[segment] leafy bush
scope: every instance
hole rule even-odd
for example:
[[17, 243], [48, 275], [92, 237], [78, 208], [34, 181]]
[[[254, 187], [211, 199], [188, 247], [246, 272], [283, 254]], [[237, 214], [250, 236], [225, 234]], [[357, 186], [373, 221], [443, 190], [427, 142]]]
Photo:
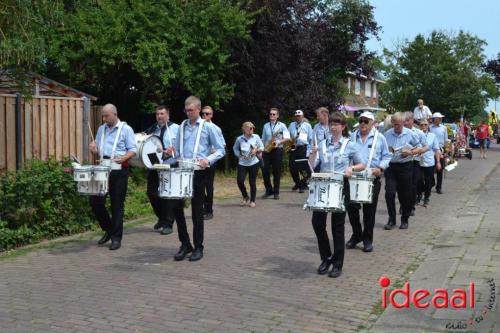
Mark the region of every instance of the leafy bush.
[[146, 191], [147, 187], [147, 171], [144, 169], [130, 168], [126, 199], [125, 206], [124, 219], [128, 220], [142, 216], [149, 215], [153, 213]]
[[39, 241], [43, 239], [80, 232], [86, 230], [91, 229], [94, 224], [88, 198], [78, 194], [71, 173], [67, 172], [70, 165], [68, 161], [60, 162], [53, 160], [46, 161], [32, 160], [26, 162], [24, 169], [17, 172], [11, 172], [0, 176], [0, 251]]

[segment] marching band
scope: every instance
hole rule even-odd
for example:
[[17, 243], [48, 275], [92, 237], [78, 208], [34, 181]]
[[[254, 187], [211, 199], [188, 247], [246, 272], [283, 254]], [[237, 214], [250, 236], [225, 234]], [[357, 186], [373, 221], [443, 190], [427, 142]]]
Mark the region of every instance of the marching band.
[[[255, 125], [250, 121], [243, 122], [241, 135], [234, 141], [233, 152], [238, 161], [236, 182], [242, 197], [241, 206], [256, 208], [257, 180], [258, 170], [262, 168], [265, 190], [263, 198], [279, 199], [283, 156], [288, 151], [289, 168], [294, 183], [293, 190], [309, 193], [303, 209], [312, 211], [311, 223], [317, 239], [321, 262], [316, 272], [336, 278], [342, 274], [345, 249], [355, 249], [360, 242], [364, 253], [373, 252], [373, 235], [378, 201], [383, 175], [385, 179], [385, 197], [389, 218], [384, 230], [392, 230], [396, 224], [396, 194], [400, 203], [401, 229], [408, 229], [410, 216], [415, 215], [415, 205], [429, 205], [432, 185], [436, 184], [436, 193], [442, 193], [443, 148], [447, 140], [446, 128], [441, 123], [443, 116], [438, 112], [431, 114], [419, 99], [418, 118], [411, 112], [392, 114], [384, 132], [380, 132], [373, 113], [365, 111], [358, 116], [358, 129], [349, 133], [345, 115], [340, 112], [330, 113], [326, 107], [316, 109], [317, 124], [312, 128], [301, 109], [294, 112], [295, 120], [288, 127], [278, 120], [280, 112], [276, 107], [269, 110], [269, 121], [263, 126], [262, 139], [255, 131]], [[190, 255], [189, 260], [196, 261], [203, 258], [204, 240], [204, 221], [213, 217], [213, 182], [216, 162], [225, 155], [226, 144], [221, 129], [211, 121], [214, 111], [209, 105], [202, 108], [200, 98], [191, 95], [185, 101], [186, 119], [179, 126], [169, 120], [170, 110], [162, 104], [156, 108], [156, 123], [143, 133], [135, 134], [130, 126], [119, 120], [116, 107], [109, 103], [102, 108], [103, 125], [99, 127], [96, 137], [89, 145], [91, 151], [99, 156], [99, 165], [89, 166], [74, 165], [74, 175], [78, 192], [89, 195], [91, 207], [104, 233], [98, 244], [102, 245], [111, 240], [110, 250], [120, 249], [123, 231], [123, 215], [129, 163], [147, 168], [147, 194], [157, 219], [154, 229], [163, 234], [170, 234], [175, 220], [181, 246], [173, 258], [178, 262]], [[193, 243], [188, 233], [184, 211], [185, 201], [190, 197], [193, 225]], [[352, 237], [345, 243], [345, 218], [347, 214], [352, 228]], [[328, 213], [331, 213], [333, 248], [331, 248], [326, 226]], [[104, 205], [108, 193], [111, 201], [111, 215]], [[250, 191], [244, 186], [248, 174]], [[433, 180], [437, 171], [437, 183]], [[361, 224], [360, 209], [363, 215]]]

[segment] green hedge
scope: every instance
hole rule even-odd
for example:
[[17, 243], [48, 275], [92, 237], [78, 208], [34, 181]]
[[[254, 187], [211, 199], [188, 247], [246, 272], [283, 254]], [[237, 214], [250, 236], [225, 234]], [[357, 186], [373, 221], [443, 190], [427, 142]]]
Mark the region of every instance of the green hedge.
[[53, 160], [46, 161], [32, 160], [25, 163], [24, 169], [17, 172], [10, 172], [0, 176], [0, 251], [11, 249], [19, 246], [37, 242], [44, 239], [75, 233], [90, 229], [94, 225], [87, 197], [82, 196], [77, 193], [71, 172], [69, 161], [60, 162]]

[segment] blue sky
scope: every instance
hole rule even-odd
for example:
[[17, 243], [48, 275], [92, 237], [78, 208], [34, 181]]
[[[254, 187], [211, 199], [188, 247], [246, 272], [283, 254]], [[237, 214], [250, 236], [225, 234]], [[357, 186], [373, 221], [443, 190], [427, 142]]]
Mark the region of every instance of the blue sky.
[[[368, 49], [380, 52], [383, 48], [394, 49], [397, 44], [405, 39], [411, 40], [419, 33], [427, 35], [433, 30], [443, 30], [453, 32], [463, 30], [479, 37], [488, 43], [484, 51], [485, 55], [489, 58], [495, 57], [500, 51], [500, 0], [476, 0], [472, 1], [466, 0], [369, 0], [374, 7], [375, 19], [382, 28], [380, 35], [380, 41], [373, 39], [368, 42]], [[497, 108], [500, 108], [500, 99], [497, 103]], [[492, 101], [487, 109], [493, 107]]]

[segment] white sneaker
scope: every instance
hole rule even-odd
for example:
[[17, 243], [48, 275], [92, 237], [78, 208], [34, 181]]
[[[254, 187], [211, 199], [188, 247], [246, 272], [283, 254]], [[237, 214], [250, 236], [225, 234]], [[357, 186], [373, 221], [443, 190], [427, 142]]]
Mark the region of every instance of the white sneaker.
[[249, 207], [251, 208], [255, 208], [256, 206], [255, 202], [250, 202]]
[[248, 205], [249, 201], [249, 199], [244, 199], [240, 202], [240, 206], [243, 207]]

